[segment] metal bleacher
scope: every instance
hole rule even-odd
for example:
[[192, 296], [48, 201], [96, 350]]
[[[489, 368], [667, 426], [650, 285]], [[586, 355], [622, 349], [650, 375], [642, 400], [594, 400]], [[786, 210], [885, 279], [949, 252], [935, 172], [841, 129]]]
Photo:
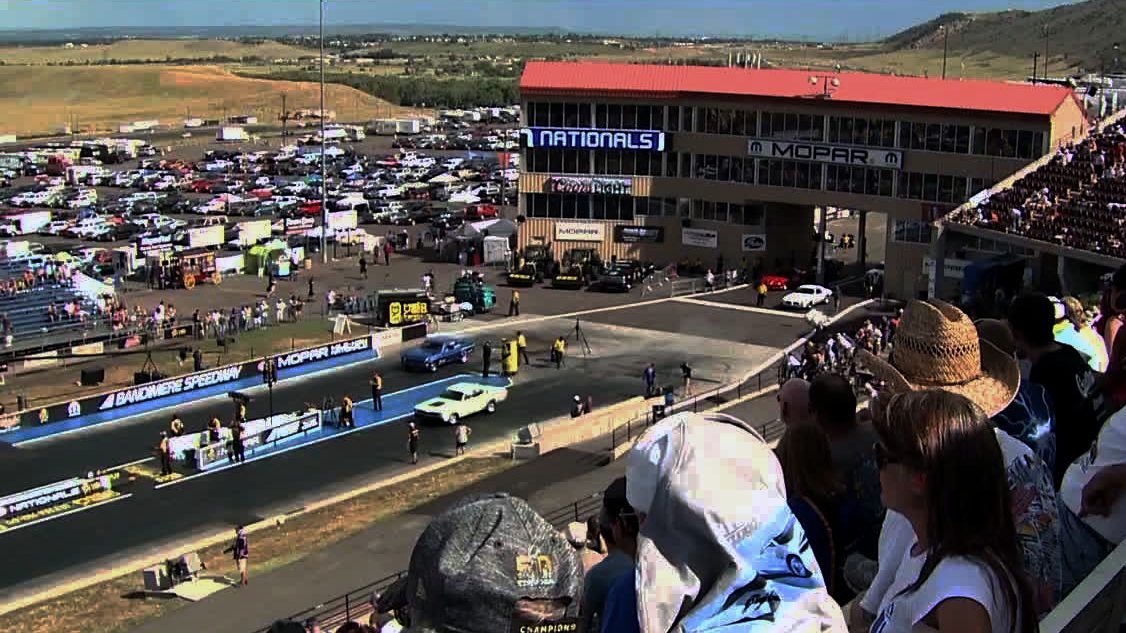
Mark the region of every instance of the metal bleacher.
[[[56, 284], [47, 284], [22, 291], [13, 295], [0, 295], [0, 315], [6, 315], [11, 322], [13, 337], [18, 340], [22, 337], [60, 332], [80, 328], [81, 324], [78, 319], [67, 319], [60, 309], [59, 319], [52, 323], [48, 317], [47, 306], [54, 304], [58, 306], [66, 302], [77, 300], [88, 312], [91, 306], [88, 301], [70, 288]], [[27, 266], [15, 262], [2, 262], [0, 266], [0, 280], [4, 280], [23, 273]]]

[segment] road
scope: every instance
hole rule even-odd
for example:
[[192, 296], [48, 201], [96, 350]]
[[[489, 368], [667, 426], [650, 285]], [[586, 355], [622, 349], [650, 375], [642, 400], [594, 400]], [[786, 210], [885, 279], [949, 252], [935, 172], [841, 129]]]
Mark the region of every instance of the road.
[[[84, 570], [103, 569], [126, 558], [161, 555], [169, 544], [291, 510], [308, 502], [409, 470], [403, 421], [393, 421], [239, 466], [156, 489], [144, 478], [134, 484], [134, 497], [0, 535], [0, 600], [57, 583]], [[507, 437], [527, 423], [567, 414], [573, 395], [592, 395], [596, 408], [641, 394], [641, 371], [647, 362], [655, 362], [661, 384], [675, 383], [681, 361], [692, 365], [698, 387], [726, 382], [755, 368], [802, 331], [800, 319], [741, 312], [724, 308], [668, 302], [593, 314], [580, 322], [590, 349], [586, 359], [578, 342], [572, 337], [566, 367], [558, 371], [546, 361], [549, 343], [555, 336], [573, 334], [574, 318], [550, 318], [524, 326], [534, 362], [515, 377], [509, 398], [494, 415], [470, 417], [474, 443]], [[5, 492], [18, 490], [145, 457], [171, 415], [168, 410], [0, 451], [0, 484]], [[276, 411], [293, 410], [329, 394], [338, 398], [348, 392], [357, 402], [368, 397], [367, 379], [374, 368], [383, 372], [387, 394], [480, 368], [479, 352], [467, 365], [447, 366], [434, 375], [406, 374], [398, 366], [397, 356], [281, 383], [273, 392]], [[190, 431], [199, 429], [212, 414], [228, 419], [233, 405], [223, 396], [178, 408]], [[452, 456], [452, 439], [447, 428], [423, 428], [423, 463]], [[670, 310], [691, 309], [712, 328], [672, 335], [681, 318], [670, 320]], [[252, 389], [248, 417], [264, 417], [269, 405], [263, 387]], [[756, 330], [755, 343], [744, 339], [743, 330]], [[493, 340], [508, 332], [489, 333]]]

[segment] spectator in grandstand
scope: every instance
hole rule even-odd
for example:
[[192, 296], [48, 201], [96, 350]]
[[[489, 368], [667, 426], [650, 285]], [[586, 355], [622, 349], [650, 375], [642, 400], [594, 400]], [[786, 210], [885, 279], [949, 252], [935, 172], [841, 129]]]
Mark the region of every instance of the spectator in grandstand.
[[838, 375], [826, 373], [818, 376], [811, 384], [809, 390], [809, 413], [829, 438], [833, 468], [842, 476], [846, 492], [858, 501], [859, 509], [859, 533], [854, 548], [868, 558], [875, 558], [877, 551], [877, 540], [883, 517], [883, 508], [880, 502], [879, 476], [872, 447], [876, 438], [870, 423], [857, 421], [857, 402], [855, 393], [846, 379]]
[[786, 427], [811, 421], [811, 417], [809, 397], [810, 383], [802, 378], [789, 378], [779, 390], [777, 397], [779, 405], [779, 413], [780, 419]]
[[1126, 482], [1126, 409], [1121, 409], [1107, 420], [1091, 448], [1067, 468], [1060, 492], [1063, 551], [1063, 591], [1068, 593], [1080, 582], [1120, 543], [1126, 538], [1126, 498], [1122, 495]]
[[1053, 476], [1057, 490], [1067, 466], [1089, 447], [1098, 433], [1099, 417], [1103, 404], [1096, 376], [1080, 353], [1070, 346], [1057, 343], [1053, 337], [1054, 308], [1050, 299], [1042, 293], [1025, 293], [1016, 297], [1010, 305], [1007, 319], [1018, 351], [1030, 362], [1029, 380], [1044, 386], [1052, 402], [1056, 421], [1056, 458]]
[[609, 588], [620, 578], [627, 574], [632, 576], [633, 562], [633, 549], [636, 545], [637, 525], [636, 517], [626, 498], [626, 477], [620, 477], [610, 484], [605, 491], [601, 510], [597, 521], [599, 532], [607, 550], [606, 557], [590, 569], [586, 574], [580, 611], [581, 625], [579, 630], [593, 632], [600, 630], [600, 620]]
[[1089, 324], [1085, 308], [1077, 298], [1069, 296], [1063, 298], [1059, 305], [1063, 307], [1063, 320], [1054, 328], [1055, 340], [1059, 343], [1069, 345], [1076, 349], [1087, 361], [1093, 372], [1105, 373], [1108, 360], [1106, 347], [1102, 339]]
[[625, 575], [609, 589], [602, 622], [603, 632], [659, 631], [746, 630], [756, 622], [763, 623], [763, 630], [844, 630], [840, 609], [830, 598], [813, 552], [805, 546], [804, 531], [786, 504], [783, 474], [771, 450], [753, 428], [732, 416], [682, 413], [665, 419], [648, 429], [628, 453], [626, 496], [640, 531], [636, 540], [634, 573]]
[[[1050, 471], [1055, 467], [1055, 425], [1054, 412], [1044, 386], [1021, 377], [1018, 389], [1011, 402], [1001, 411], [992, 416], [992, 421], [998, 428], [1023, 443], [1035, 452]], [[1012, 334], [1005, 321], [994, 319], [982, 319], [975, 322], [979, 337], [1015, 359], [1016, 349]]]
[[[942, 301], [911, 301], [902, 317], [896, 348], [889, 362], [863, 352], [858, 358], [884, 383], [883, 396], [925, 389], [940, 389], [966, 396], [990, 418], [1004, 411], [1019, 391], [1020, 373], [1015, 359], [989, 342], [980, 340], [975, 327], [960, 310]], [[994, 428], [1003, 455], [1010, 493], [1013, 500], [1012, 512], [1026, 571], [1035, 584], [1038, 611], [1043, 612], [1051, 608], [1058, 597], [1060, 582], [1059, 519], [1050, 470], [1031, 449], [1002, 430]], [[881, 534], [880, 561], [886, 561], [885, 535]], [[873, 408], [873, 418], [879, 417], [880, 397]], [[898, 565], [900, 559], [893, 553], [889, 564]], [[889, 519], [885, 519], [883, 531], [887, 532]], [[868, 608], [873, 611], [879, 604], [869, 604]]]
[[379, 611], [395, 610], [408, 618], [411, 633], [442, 633], [455, 630], [464, 633], [529, 630], [574, 631], [578, 621], [583, 578], [580, 559], [566, 539], [523, 500], [501, 493], [465, 498], [434, 519], [415, 543], [406, 580], [389, 589], [380, 603]]
[[596, 565], [603, 560], [604, 555], [595, 549], [588, 547], [587, 532], [588, 527], [586, 522], [575, 521], [568, 524], [563, 530], [563, 534], [579, 556], [584, 573], [584, 575]]
[[[1011, 512], [1011, 499], [1005, 480], [1003, 457], [992, 428], [979, 408], [963, 395], [938, 389], [900, 393], [889, 397], [874, 418], [883, 502], [889, 507], [889, 521], [906, 527], [885, 530], [881, 545], [881, 572], [889, 568], [890, 581], [873, 596], [866, 596], [865, 603], [876, 608], [871, 631], [910, 631], [923, 624], [939, 631], [1033, 633], [1037, 626], [1034, 592], [1023, 568]], [[885, 555], [885, 549], [899, 553], [898, 559]]]
[[1103, 338], [1108, 354], [1108, 364], [1102, 383], [1106, 396], [1111, 402], [1110, 408], [1115, 409], [1126, 406], [1126, 330], [1122, 329], [1126, 321], [1126, 265], [1123, 265], [1111, 276], [1104, 291], [1099, 320], [1095, 323], [1095, 329]]
[[857, 501], [846, 493], [843, 479], [833, 467], [830, 444], [825, 432], [816, 424], [803, 424], [787, 428], [776, 450], [783, 471], [788, 505], [805, 530], [825, 579], [829, 593], [839, 604], [846, 604], [854, 595], [843, 580], [844, 557], [859, 533]]

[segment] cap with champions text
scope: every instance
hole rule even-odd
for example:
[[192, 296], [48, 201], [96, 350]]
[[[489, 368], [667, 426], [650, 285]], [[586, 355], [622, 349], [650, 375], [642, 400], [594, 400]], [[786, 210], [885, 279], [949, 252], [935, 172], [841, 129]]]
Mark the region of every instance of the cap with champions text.
[[419, 538], [412, 553], [404, 595], [409, 608], [411, 633], [577, 633], [579, 605], [582, 592], [583, 572], [579, 556], [564, 536], [521, 499], [500, 493], [465, 499], [434, 519]]

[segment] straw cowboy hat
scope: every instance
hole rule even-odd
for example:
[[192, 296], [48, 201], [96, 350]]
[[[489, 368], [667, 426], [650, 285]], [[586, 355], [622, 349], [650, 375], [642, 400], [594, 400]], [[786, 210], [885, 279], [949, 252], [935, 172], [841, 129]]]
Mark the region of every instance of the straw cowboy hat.
[[893, 349], [887, 362], [865, 350], [858, 351], [857, 361], [866, 367], [893, 392], [928, 389], [941, 389], [964, 395], [991, 417], [1001, 412], [1014, 398], [1020, 383], [1019, 366], [1016, 359], [988, 341], [980, 339], [974, 324], [962, 311], [943, 301], [932, 299], [927, 301], [912, 301], [906, 307], [893, 340]]

